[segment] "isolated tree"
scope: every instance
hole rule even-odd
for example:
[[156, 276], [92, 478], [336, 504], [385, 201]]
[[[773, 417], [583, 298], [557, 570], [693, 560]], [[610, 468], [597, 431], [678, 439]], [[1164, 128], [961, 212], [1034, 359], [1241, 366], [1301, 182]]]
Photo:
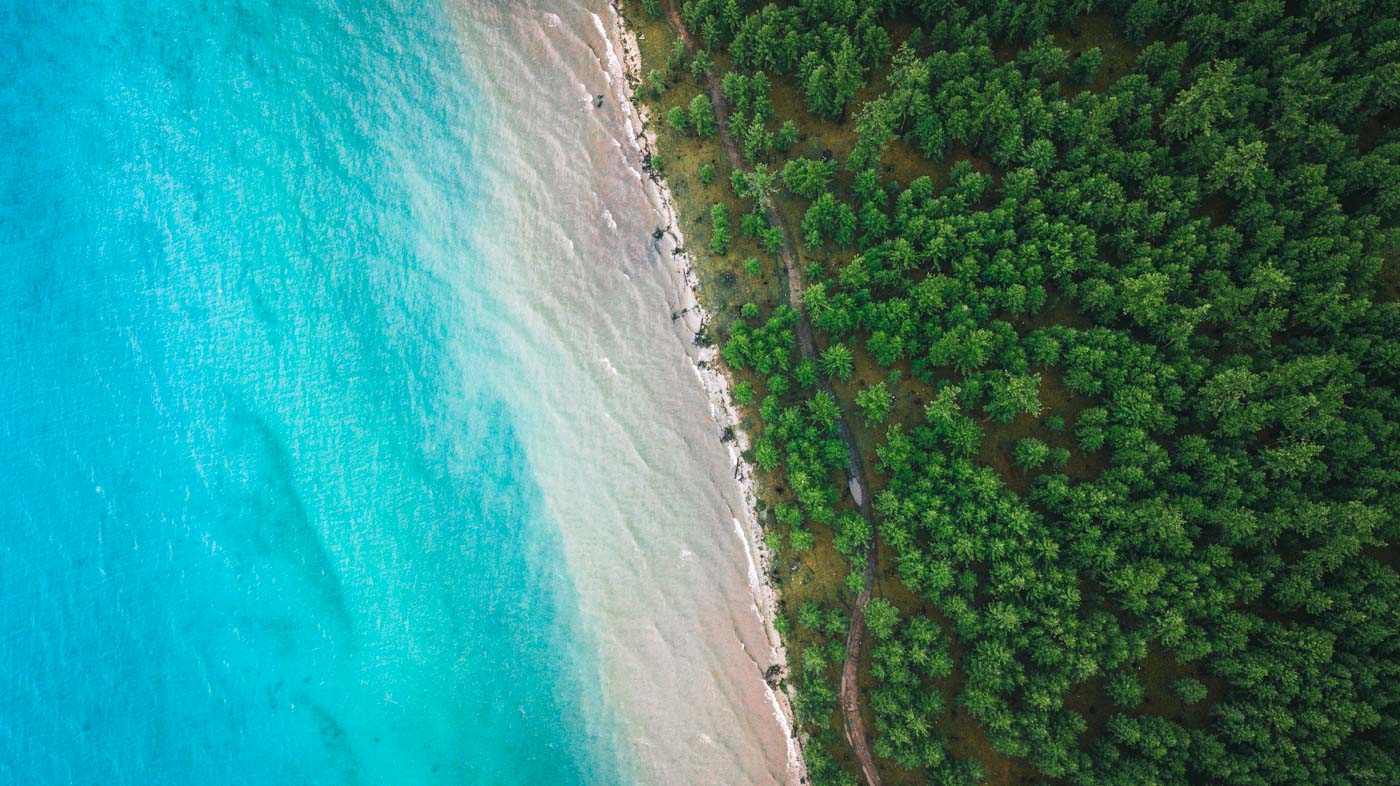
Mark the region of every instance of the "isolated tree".
[[677, 106], [670, 109], [667, 115], [667, 124], [676, 131], [681, 133], [685, 133], [689, 131], [691, 127], [690, 115], [684, 107]]
[[889, 415], [892, 403], [892, 397], [884, 381], [863, 389], [856, 394], [856, 404], [861, 409], [863, 417], [867, 424], [874, 425], [884, 421]]
[[1035, 469], [1045, 464], [1050, 455], [1050, 448], [1041, 440], [1034, 438], [1024, 438], [1017, 441], [1014, 450], [1014, 457], [1017, 464], [1027, 470]]
[[850, 349], [839, 343], [832, 345], [821, 354], [821, 370], [829, 376], [844, 380], [850, 378], [854, 367], [854, 356]]
[[689, 117], [691, 125], [699, 137], [711, 137], [717, 129], [713, 107], [707, 95], [702, 93], [695, 96], [689, 106]]

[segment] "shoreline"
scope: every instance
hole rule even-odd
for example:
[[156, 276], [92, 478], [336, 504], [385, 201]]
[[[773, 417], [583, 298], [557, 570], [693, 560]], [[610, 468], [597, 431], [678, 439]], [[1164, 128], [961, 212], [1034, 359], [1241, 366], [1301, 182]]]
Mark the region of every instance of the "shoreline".
[[[718, 348], [702, 339], [710, 319], [699, 297], [699, 279], [694, 269], [695, 261], [686, 250], [674, 198], [664, 178], [648, 166], [658, 141], [649, 123], [649, 108], [632, 99], [634, 90], [641, 82], [641, 51], [635, 34], [616, 0], [608, 0], [613, 30], [609, 31], [596, 13], [592, 15], [606, 46], [606, 72], [610, 75], [609, 86], [623, 110], [629, 138], [643, 162], [643, 171], [636, 172], [645, 184], [649, 180], [648, 196], [667, 224], [654, 239], [659, 254], [672, 258], [670, 269], [677, 291], [677, 309], [672, 315], [672, 321], [683, 320], [692, 337], [693, 352], [686, 353], [696, 377], [706, 394], [711, 416], [724, 436], [733, 466], [733, 475], [741, 490], [743, 511], [731, 511], [734, 531], [744, 549], [753, 611], [762, 623], [770, 649], [768, 665], [754, 661], [758, 674], [787, 743], [786, 783], [807, 783], [806, 766], [792, 702], [786, 647], [773, 623], [778, 609], [778, 594], [770, 579], [772, 562], [757, 515], [758, 494], [754, 467], [742, 456], [752, 443], [730, 394], [731, 382], [720, 363]], [[613, 48], [613, 35], [621, 45], [621, 57]]]

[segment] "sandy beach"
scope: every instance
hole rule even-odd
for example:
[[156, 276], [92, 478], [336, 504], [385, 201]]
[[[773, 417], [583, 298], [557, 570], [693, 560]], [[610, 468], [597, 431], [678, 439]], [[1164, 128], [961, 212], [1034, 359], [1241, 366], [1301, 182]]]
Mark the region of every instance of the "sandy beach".
[[[782, 679], [787, 673], [787, 655], [781, 636], [772, 623], [778, 611], [778, 598], [770, 579], [771, 559], [757, 515], [757, 496], [754, 467], [743, 457], [751, 443], [730, 393], [731, 383], [722, 366], [717, 348], [701, 337], [709, 319], [699, 297], [699, 281], [691, 254], [687, 253], [674, 199], [663, 177], [651, 170], [643, 181], [649, 197], [667, 222], [658, 240], [663, 255], [671, 258], [680, 307], [672, 318], [683, 320], [696, 338], [690, 358], [697, 380], [707, 394], [711, 415], [724, 434], [733, 436], [726, 441], [736, 480], [742, 490], [744, 507], [733, 514], [734, 531], [744, 547], [754, 612], [762, 622], [770, 644], [766, 665], [758, 660], [776, 719], [782, 724], [789, 740], [788, 765], [791, 784], [805, 782], [806, 774], [790, 695]], [[636, 34], [628, 25], [615, 0], [608, 4], [612, 23], [611, 35], [603, 28], [603, 21], [595, 14], [594, 19], [608, 43], [607, 66], [612, 75], [613, 96], [625, 109], [629, 134], [645, 161], [649, 161], [657, 143], [647, 107], [632, 99], [634, 91], [641, 82], [641, 57]], [[615, 39], [621, 50], [620, 56], [612, 47]]]

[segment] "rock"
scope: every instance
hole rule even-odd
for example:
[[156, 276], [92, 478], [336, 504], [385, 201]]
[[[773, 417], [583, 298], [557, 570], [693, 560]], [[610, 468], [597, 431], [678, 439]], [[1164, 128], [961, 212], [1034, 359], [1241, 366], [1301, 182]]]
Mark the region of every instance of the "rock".
[[735, 439], [735, 433], [733, 427], [725, 427], [722, 433], [720, 440], [723, 443], [727, 444]]
[[781, 682], [783, 674], [783, 669], [781, 665], [777, 664], [772, 664], [766, 671], [764, 675], [765, 682], [772, 688], [776, 690]]

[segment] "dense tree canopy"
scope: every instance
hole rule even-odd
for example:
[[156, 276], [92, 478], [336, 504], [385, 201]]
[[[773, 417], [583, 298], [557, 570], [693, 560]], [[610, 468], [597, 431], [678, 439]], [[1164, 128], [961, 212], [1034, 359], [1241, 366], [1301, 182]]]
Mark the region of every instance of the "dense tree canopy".
[[[1400, 6], [1391, 0], [1186, 0], [805, 0], [783, 3], [689, 0], [683, 19], [728, 68], [723, 88], [737, 118], [728, 131], [768, 166], [733, 180], [739, 199], [778, 201], [801, 219], [797, 250], [812, 264], [800, 303], [816, 334], [821, 362], [798, 371], [794, 310], [785, 304], [731, 324], [722, 353], [759, 399], [755, 460], [791, 493], [773, 522], [797, 548], [825, 531], [854, 568], [874, 534], [844, 494], [845, 455], [833, 431], [844, 406], [868, 427], [878, 460], [877, 535], [894, 557], [900, 587], [868, 605], [870, 706], [880, 767], [936, 783], [978, 783], [993, 756], [1020, 763], [1029, 778], [1075, 784], [1390, 784], [1400, 782], [1400, 493], [1400, 305], [1396, 305], [1400, 156]], [[800, 609], [797, 626], [814, 640], [795, 663], [804, 728], [823, 741], [834, 711], [839, 607]], [[785, 86], [819, 120], [772, 157], [775, 86]], [[955, 756], [945, 730], [960, 716], [970, 716], [992, 753]], [[814, 783], [850, 782], [827, 749], [807, 746]], [[695, 102], [670, 122], [701, 135]], [[819, 140], [849, 136], [835, 159], [819, 156]], [[1091, 13], [1105, 32], [1077, 36]], [[837, 385], [837, 399], [818, 388], [818, 373]]]

